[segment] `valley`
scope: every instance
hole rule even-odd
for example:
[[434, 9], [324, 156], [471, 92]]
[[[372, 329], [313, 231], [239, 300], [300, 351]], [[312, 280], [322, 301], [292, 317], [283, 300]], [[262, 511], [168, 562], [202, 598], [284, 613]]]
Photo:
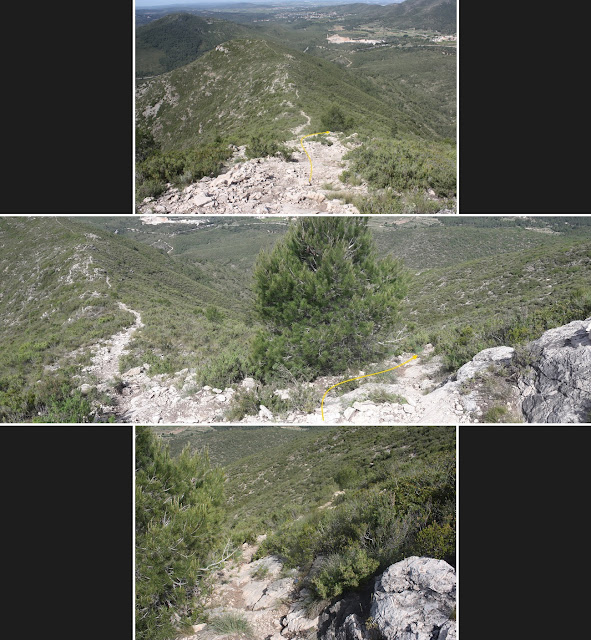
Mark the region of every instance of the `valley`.
[[[366, 218], [377, 255], [402, 258], [409, 288], [381, 341], [381, 355], [351, 363], [341, 371], [306, 376], [279, 370], [272, 380], [256, 375], [251, 358], [252, 345], [266, 326], [257, 312], [253, 271], [260, 256], [276, 247], [298, 219], [258, 216], [98, 217], [17, 217], [0, 219], [0, 268], [3, 272], [0, 377], [0, 413], [2, 422], [120, 422], [163, 424], [210, 424], [222, 422], [306, 425], [323, 424], [320, 402], [328, 387], [353, 377], [390, 368], [417, 354], [418, 359], [393, 372], [342, 385], [330, 392], [324, 402], [325, 424], [446, 424], [527, 420], [527, 415], [555, 416], [561, 410], [569, 421], [585, 421], [585, 393], [572, 405], [587, 353], [585, 320], [591, 317], [591, 236], [587, 218], [512, 217], [496, 218], [417, 217]], [[545, 381], [537, 364], [543, 361], [572, 381], [564, 409], [548, 407], [536, 414]], [[562, 326], [563, 343], [581, 347], [571, 353], [556, 348], [550, 330]], [[463, 365], [469, 366], [470, 376], [457, 377]], [[489, 349], [500, 349], [500, 356], [486, 354]], [[531, 343], [534, 355], [528, 356], [524, 348]], [[576, 359], [562, 362], [562, 354]]]

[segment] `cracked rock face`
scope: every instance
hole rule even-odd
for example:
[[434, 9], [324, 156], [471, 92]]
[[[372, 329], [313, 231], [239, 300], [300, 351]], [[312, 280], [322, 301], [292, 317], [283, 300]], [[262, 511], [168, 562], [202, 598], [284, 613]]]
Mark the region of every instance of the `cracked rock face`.
[[591, 414], [591, 339], [590, 334], [591, 318], [581, 321], [574, 321], [566, 325], [547, 331], [538, 339], [530, 343], [531, 369], [526, 376], [518, 382], [523, 398], [521, 410], [529, 423], [549, 423], [553, 422], [570, 423], [589, 422]]
[[456, 381], [461, 383], [473, 377], [478, 373], [493, 364], [505, 364], [510, 362], [515, 350], [511, 347], [502, 346], [485, 349], [475, 355], [473, 359], [459, 368], [456, 374]]
[[382, 637], [386, 640], [437, 640], [445, 624], [446, 637], [450, 638], [455, 637], [455, 621], [449, 619], [456, 602], [456, 579], [455, 570], [446, 561], [429, 558], [413, 556], [389, 567], [377, 581], [371, 611], [371, 615], [378, 627]]

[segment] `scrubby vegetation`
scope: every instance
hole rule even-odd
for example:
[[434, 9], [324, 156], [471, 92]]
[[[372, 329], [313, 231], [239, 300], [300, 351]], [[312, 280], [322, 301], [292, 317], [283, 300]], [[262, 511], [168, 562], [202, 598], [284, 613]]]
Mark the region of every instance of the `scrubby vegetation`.
[[225, 160], [232, 155], [227, 143], [222, 143], [221, 139], [213, 143], [186, 150], [177, 150], [162, 152], [156, 145], [149, 142], [150, 134], [136, 134], [136, 139], [140, 139], [142, 155], [143, 159], [136, 164], [136, 198], [141, 201], [146, 197], [156, 197], [165, 191], [168, 182], [178, 187], [189, 185], [205, 176], [217, 176], [221, 171]]
[[391, 140], [381, 139], [369, 141], [349, 152], [345, 157], [352, 161], [351, 169], [344, 172], [341, 177], [344, 182], [355, 183], [361, 175], [375, 191], [366, 199], [360, 202], [360, 212], [376, 214], [385, 213], [434, 213], [444, 208], [453, 206], [451, 200], [456, 194], [456, 151], [454, 142], [426, 142], [417, 138], [398, 138]]
[[272, 537], [265, 541], [260, 553], [276, 553], [286, 557], [291, 565], [309, 567], [316, 561], [317, 572], [308, 580], [320, 598], [333, 598], [358, 585], [389, 565], [409, 555], [426, 555], [454, 562], [455, 552], [455, 468], [453, 455], [441, 453], [430, 457], [428, 463], [416, 461], [411, 465], [399, 465], [395, 473], [379, 472], [381, 465], [374, 463], [372, 473], [359, 472], [358, 478], [343, 485], [354, 489], [348, 491], [345, 498], [331, 510], [317, 511], [295, 523], [280, 527]]
[[[268, 537], [259, 548], [257, 557], [276, 553], [291, 567], [297, 567], [303, 580], [319, 600], [331, 600], [359, 587], [390, 564], [410, 555], [427, 555], [455, 563], [455, 429], [451, 427], [364, 427], [304, 428], [294, 433], [275, 427], [216, 428], [209, 433], [194, 432], [181, 440], [195, 449], [207, 442], [220, 450], [223, 446], [232, 461], [225, 466], [227, 496], [225, 530], [236, 545], [254, 541], [257, 534], [267, 533]], [[250, 439], [258, 451], [245, 456], [240, 456]], [[177, 436], [169, 434], [166, 441], [173, 442]], [[278, 434], [282, 442], [271, 441]]]
[[197, 620], [202, 613], [203, 600], [207, 590], [207, 579], [211, 570], [223, 557], [224, 541], [219, 529], [224, 515], [223, 473], [221, 469], [212, 469], [206, 453], [191, 454], [187, 448], [175, 460], [146, 427], [138, 427], [136, 433], [135, 532], [136, 554], [136, 638], [146, 640], [166, 640]]

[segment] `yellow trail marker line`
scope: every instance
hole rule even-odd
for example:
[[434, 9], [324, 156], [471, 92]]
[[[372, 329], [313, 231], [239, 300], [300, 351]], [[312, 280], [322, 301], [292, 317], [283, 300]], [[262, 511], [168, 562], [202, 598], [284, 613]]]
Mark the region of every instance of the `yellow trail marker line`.
[[306, 154], [307, 155], [310, 162], [311, 168], [309, 180], [310, 185], [311, 184], [312, 172], [313, 169], [312, 162], [311, 158], [306, 149], [304, 146], [303, 142], [304, 138], [317, 135], [329, 134], [331, 132], [329, 131], [325, 131], [327, 132], [322, 132], [310, 134], [307, 135], [302, 137], [300, 142], [303, 149]]
[[330, 390], [341, 384], [358, 379], [371, 376], [376, 375], [390, 371], [400, 367], [417, 358], [417, 355], [413, 355], [411, 358], [395, 367], [382, 371], [357, 377], [340, 382], [330, 387], [325, 393], [323, 397], [321, 402], [321, 406], [322, 420], [324, 421], [323, 407], [323, 403], [326, 396]]

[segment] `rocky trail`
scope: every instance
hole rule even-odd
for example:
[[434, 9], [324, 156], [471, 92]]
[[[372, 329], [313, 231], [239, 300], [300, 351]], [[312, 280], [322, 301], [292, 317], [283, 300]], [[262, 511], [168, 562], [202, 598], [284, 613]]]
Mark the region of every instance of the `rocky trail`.
[[[218, 638], [227, 638], [228, 635], [216, 630], [216, 620], [229, 616], [240, 617], [251, 627], [253, 638], [264, 640], [282, 640], [287, 637], [293, 637], [297, 633], [316, 626], [319, 619], [308, 620], [305, 615], [305, 598], [310, 594], [306, 589], [298, 590], [297, 570], [285, 570], [279, 557], [269, 556], [253, 561], [252, 558], [259, 546], [245, 543], [238, 558], [229, 562], [215, 574], [213, 591], [206, 605], [206, 612], [210, 620], [209, 624], [202, 623], [194, 626], [194, 634], [186, 640], [214, 640]], [[259, 536], [258, 543], [263, 540], [266, 536]]]
[[[185, 636], [186, 640], [220, 640], [224, 638], [252, 638], [258, 640], [274, 640], [319, 638], [323, 640], [366, 640], [377, 637], [374, 630], [378, 630], [383, 638], [393, 640], [407, 636], [407, 629], [412, 628], [416, 640], [457, 640], [456, 622], [451, 615], [456, 603], [456, 579], [454, 569], [444, 561], [413, 556], [392, 565], [374, 581], [371, 605], [359, 594], [352, 593], [324, 609], [316, 604], [312, 593], [305, 585], [297, 569], [287, 570], [278, 556], [269, 556], [251, 561], [259, 546], [245, 543], [238, 558], [229, 562], [213, 576], [213, 590], [205, 606], [208, 622], [194, 625], [192, 634]], [[241, 620], [251, 633], [222, 631], [222, 622], [232, 618]], [[259, 543], [267, 536], [259, 536]]]
[[[342, 140], [333, 134], [321, 137], [332, 144], [325, 144], [314, 138], [307, 138], [304, 143], [313, 163], [312, 180], [310, 184], [310, 161], [301, 146], [299, 137], [286, 143], [292, 154], [291, 162], [279, 157], [246, 159], [244, 146], [238, 147], [226, 165], [223, 173], [214, 178], [206, 177], [180, 190], [171, 186], [166, 192], [157, 198], [146, 198], [138, 207], [139, 213], [154, 214], [261, 214], [272, 213], [295, 214], [334, 213], [360, 213], [356, 207], [334, 197], [341, 189], [351, 195], [368, 194], [368, 189], [365, 183], [355, 186], [345, 185], [338, 179], [348, 163], [342, 159], [346, 152], [356, 146], [355, 135]], [[294, 130], [297, 136], [301, 131]]]
[[[106, 390], [110, 388], [109, 384], [119, 373], [119, 363], [120, 357], [126, 353], [126, 349], [136, 332], [144, 326], [141, 320], [140, 313], [128, 307], [120, 301], [118, 304], [119, 308], [132, 314], [135, 318], [133, 325], [113, 335], [111, 338], [96, 345], [91, 349], [93, 353], [92, 360], [92, 364], [82, 369], [85, 378], [89, 377], [95, 381], [99, 390]], [[81, 386], [84, 393], [90, 385], [86, 383]]]
[[[231, 422], [255, 424], [317, 425], [352, 424], [424, 424], [451, 425], [483, 422], [486, 411], [494, 405], [513, 421], [549, 421], [586, 422], [591, 413], [591, 342], [591, 318], [548, 331], [530, 346], [536, 358], [514, 383], [508, 382], [501, 369], [512, 364], [515, 353], [512, 347], [496, 347], [483, 350], [452, 375], [444, 369], [442, 358], [433, 354], [433, 347], [427, 344], [417, 358], [388, 373], [363, 379], [357, 388], [340, 394], [337, 387], [326, 394], [323, 421], [320, 399], [312, 413], [294, 409], [277, 416], [260, 403], [258, 413]], [[135, 315], [135, 324], [94, 348], [93, 363], [82, 371], [88, 377], [80, 387], [83, 393], [90, 388], [90, 375], [100, 391], [106, 391], [112, 398], [111, 406], [101, 406], [98, 411], [104, 416], [113, 415], [118, 422], [142, 424], [202, 424], [228, 422], [226, 415], [236, 393], [247, 392], [257, 387], [255, 379], [247, 378], [233, 388], [198, 387], [195, 382], [196, 369], [184, 369], [172, 375], [162, 374], [150, 376], [148, 363], [119, 374], [119, 359], [134, 335], [143, 326], [140, 314], [121, 304], [122, 308]], [[344, 379], [337, 377], [322, 377], [310, 383], [315, 397], [321, 398], [327, 389]], [[408, 353], [359, 372], [359, 376], [393, 367], [406, 361], [414, 354]], [[275, 389], [274, 393], [287, 401], [294, 389]], [[118, 375], [118, 385], [112, 384]]]

